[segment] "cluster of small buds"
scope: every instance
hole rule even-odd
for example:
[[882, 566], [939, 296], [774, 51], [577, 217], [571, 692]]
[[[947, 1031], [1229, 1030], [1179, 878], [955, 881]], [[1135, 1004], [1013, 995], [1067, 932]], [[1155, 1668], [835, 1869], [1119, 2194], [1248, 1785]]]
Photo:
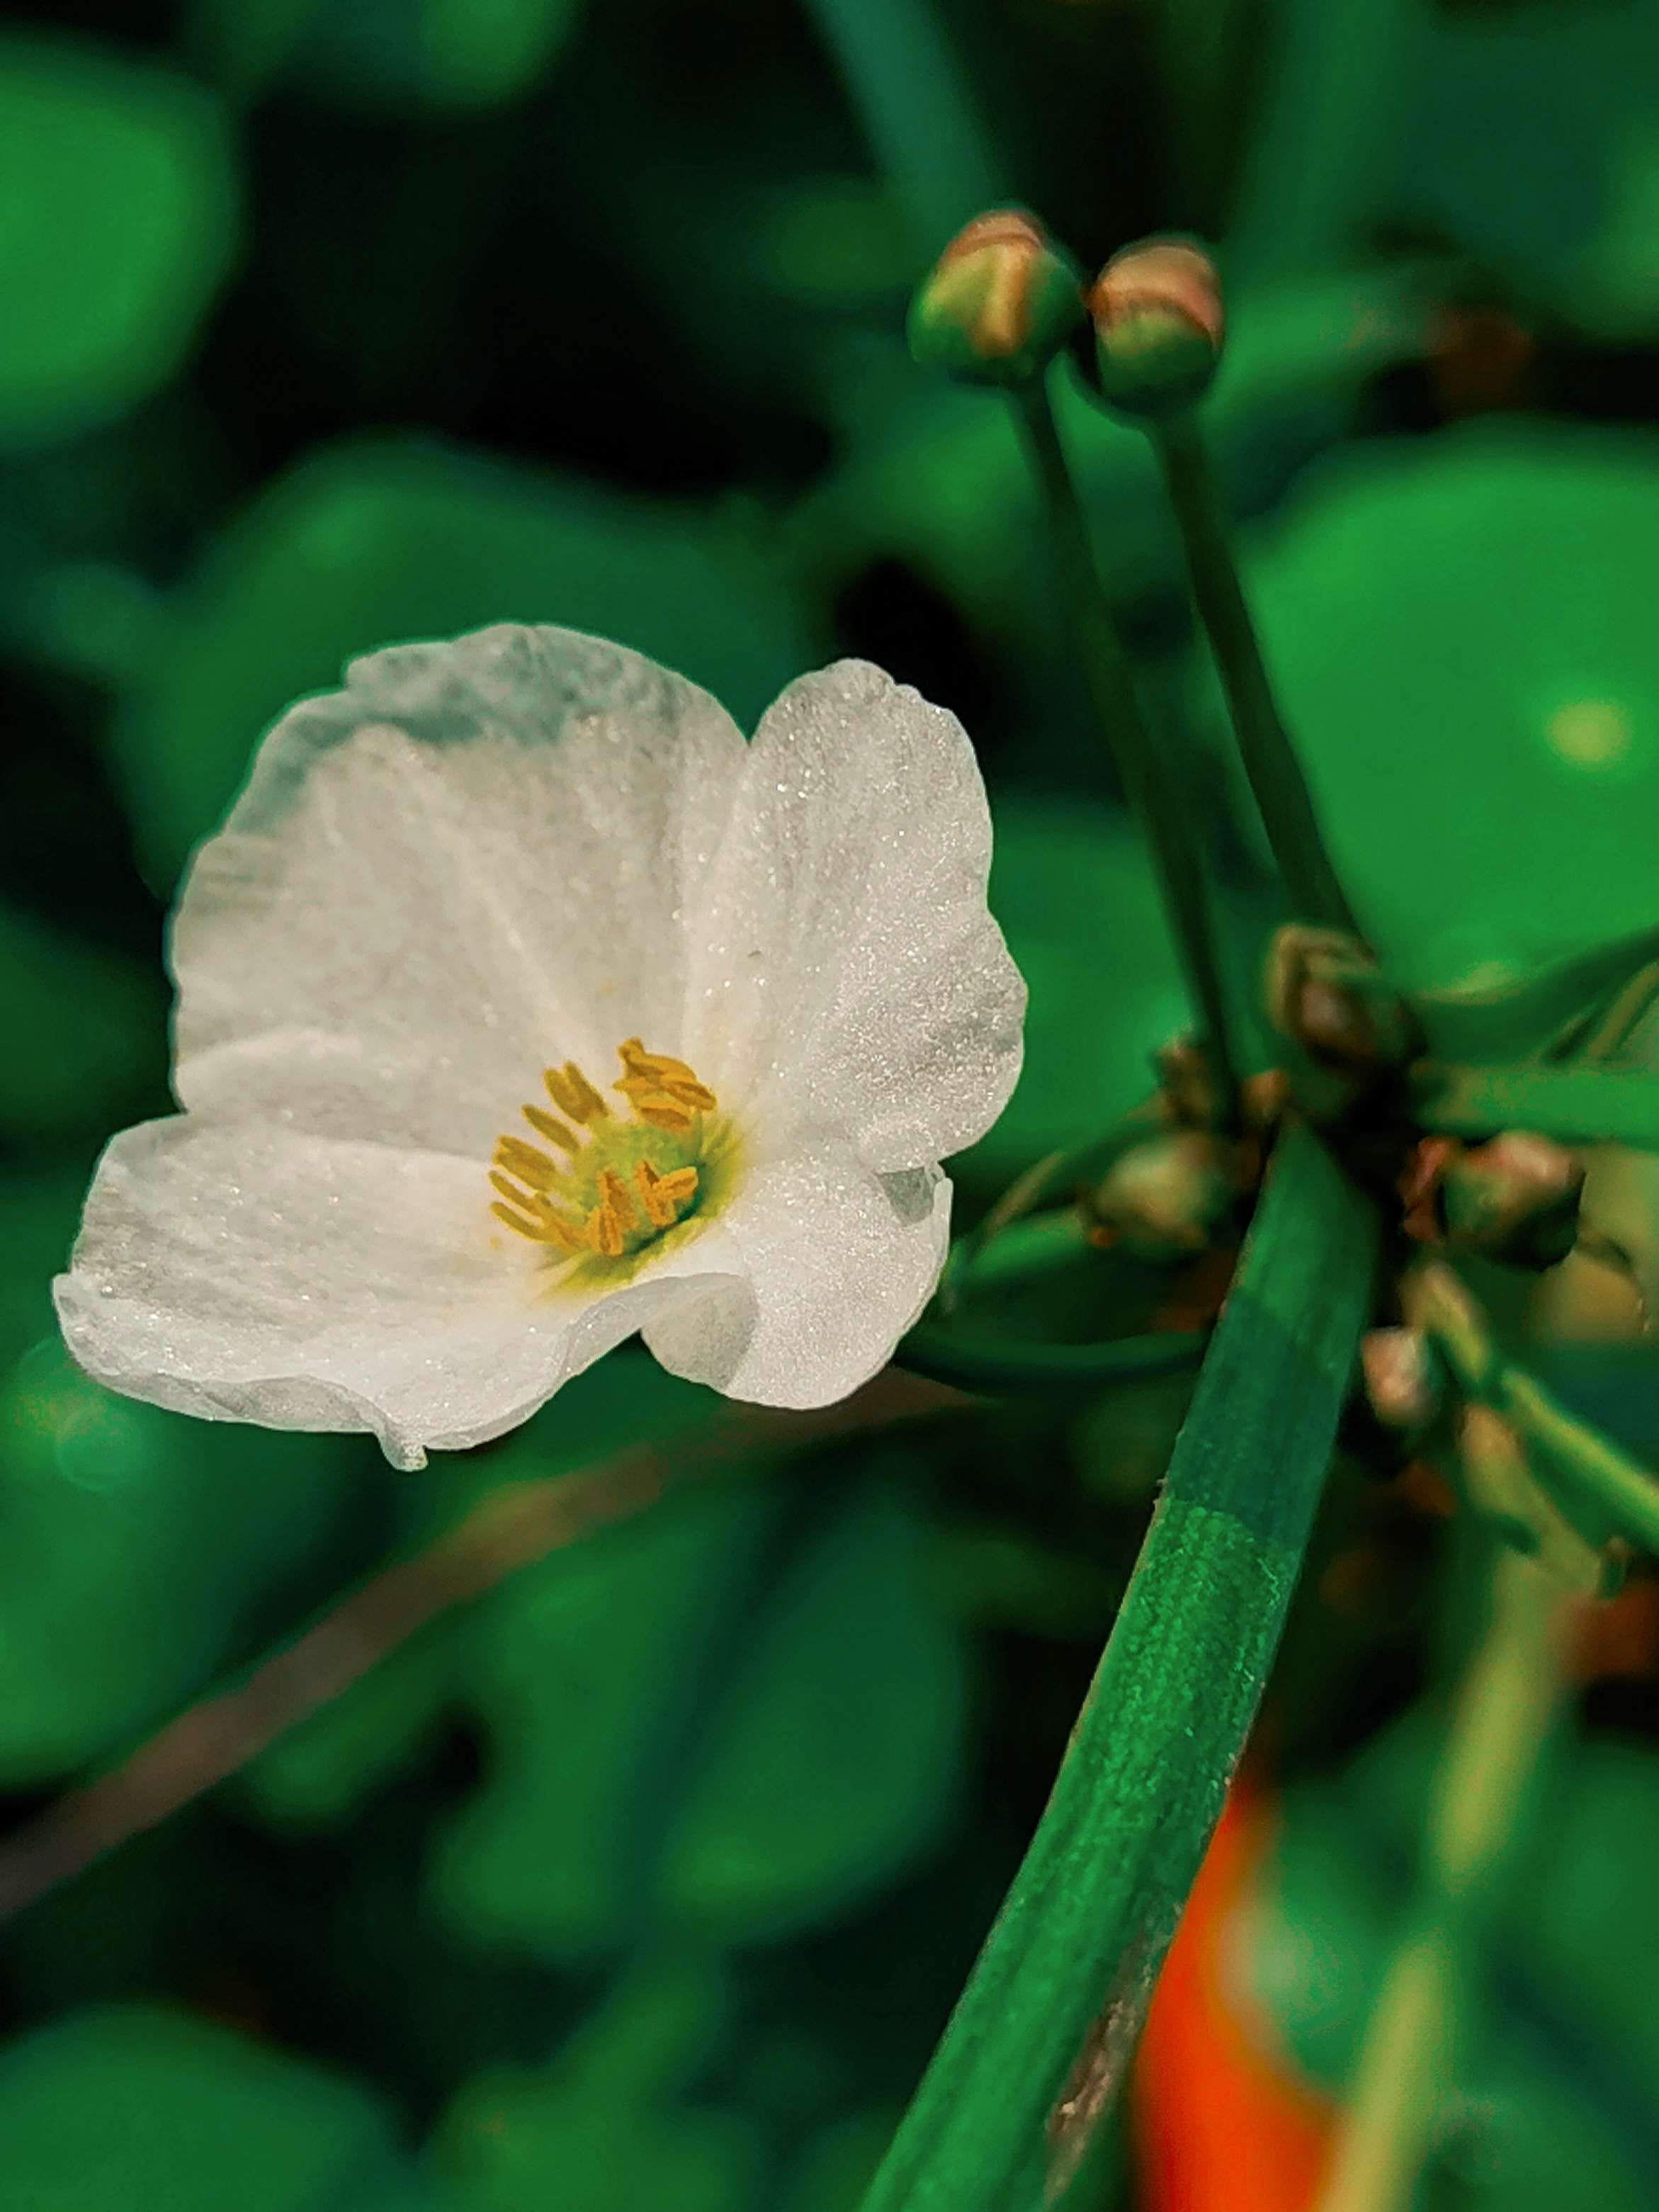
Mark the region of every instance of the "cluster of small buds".
[[1320, 1066], [1353, 1078], [1374, 1080], [1403, 1066], [1419, 1049], [1417, 1026], [1403, 998], [1387, 981], [1368, 949], [1358, 939], [1338, 930], [1297, 923], [1280, 927], [1270, 944], [1264, 975], [1265, 1011], [1273, 1027]]
[[1136, 418], [1162, 418], [1190, 407], [1207, 390], [1220, 359], [1225, 329], [1219, 279], [1212, 261], [1196, 240], [1156, 237], [1124, 248], [1108, 262], [1085, 295], [1079, 269], [1027, 211], [1009, 208], [990, 211], [970, 222], [951, 241], [915, 295], [908, 323], [910, 348], [917, 362], [965, 381], [1018, 386], [1040, 375], [1085, 321], [1091, 326], [1093, 386], [1109, 406]]
[[[1176, 1127], [1212, 1129], [1224, 1126], [1232, 1116], [1235, 1103], [1224, 1097], [1212, 1060], [1195, 1037], [1183, 1033], [1160, 1047], [1153, 1056], [1160, 1110], [1167, 1121]], [[1245, 1129], [1261, 1138], [1271, 1134], [1290, 1100], [1290, 1078], [1283, 1070], [1269, 1069], [1247, 1078], [1240, 1086], [1236, 1111]]]
[[1583, 1157], [1547, 1137], [1523, 1131], [1510, 1131], [1474, 1146], [1443, 1135], [1423, 1138], [1413, 1150], [1400, 1182], [1405, 1232], [1419, 1243], [1533, 1269], [1547, 1269], [1566, 1257], [1577, 1242], [1586, 1169]]
[[1229, 1239], [1246, 1182], [1241, 1141], [1213, 1130], [1184, 1127], [1147, 1139], [1123, 1152], [1099, 1183], [1086, 1194], [1082, 1205], [1091, 1242], [1102, 1248], [1119, 1247], [1138, 1258], [1156, 1261], [1191, 1259]]

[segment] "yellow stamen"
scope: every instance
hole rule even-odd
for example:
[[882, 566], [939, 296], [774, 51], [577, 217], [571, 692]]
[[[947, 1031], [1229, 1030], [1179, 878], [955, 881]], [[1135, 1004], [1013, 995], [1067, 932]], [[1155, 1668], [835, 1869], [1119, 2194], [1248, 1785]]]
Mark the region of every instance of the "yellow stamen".
[[565, 1252], [573, 1252], [584, 1249], [584, 1239], [558, 1216], [550, 1212], [531, 1218], [508, 1205], [492, 1201], [490, 1211], [497, 1218], [530, 1241], [554, 1245]]
[[580, 1149], [580, 1141], [565, 1125], [537, 1106], [526, 1104], [521, 1109], [525, 1118], [533, 1128], [551, 1142], [574, 1156]]
[[688, 1164], [659, 1178], [658, 1189], [678, 1210], [682, 1210], [696, 1194], [699, 1186], [699, 1175], [696, 1168]]
[[631, 1038], [617, 1048], [627, 1074], [612, 1087], [629, 1097], [655, 1091], [664, 1091], [682, 1104], [702, 1110], [711, 1110], [717, 1103], [715, 1094], [702, 1083], [686, 1062], [672, 1056], [646, 1053], [638, 1038]]
[[622, 1230], [629, 1230], [636, 1225], [638, 1217], [623, 1180], [613, 1170], [605, 1169], [599, 1172], [599, 1185], [604, 1203], [615, 1215]]
[[514, 1138], [504, 1137], [498, 1139], [494, 1163], [531, 1187], [541, 1190], [556, 1189], [561, 1181], [561, 1170], [554, 1160], [537, 1148]]
[[588, 1218], [587, 1233], [593, 1250], [601, 1256], [611, 1259], [620, 1257], [623, 1249], [623, 1229], [615, 1208], [606, 1201], [593, 1209]]
[[569, 1119], [589, 1125], [608, 1117], [609, 1110], [606, 1103], [574, 1061], [567, 1061], [562, 1069], [544, 1069], [544, 1083], [553, 1102]]

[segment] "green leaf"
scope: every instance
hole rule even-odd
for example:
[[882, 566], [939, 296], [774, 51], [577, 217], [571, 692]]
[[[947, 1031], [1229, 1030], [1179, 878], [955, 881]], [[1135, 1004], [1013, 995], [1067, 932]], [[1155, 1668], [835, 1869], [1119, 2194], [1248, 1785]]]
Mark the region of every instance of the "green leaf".
[[1553, 1056], [1565, 1052], [1616, 996], [1620, 988], [1659, 957], [1659, 929], [1651, 929], [1548, 964], [1534, 973], [1472, 988], [1422, 994], [1413, 1003], [1431, 1054], [1441, 1061], [1482, 1064], [1518, 1060], [1550, 1048]]
[[1505, 1130], [1526, 1130], [1571, 1145], [1609, 1143], [1650, 1152], [1659, 1151], [1659, 1076], [1595, 1066], [1445, 1066], [1425, 1063], [1411, 1071], [1413, 1109], [1425, 1128], [1461, 1135], [1489, 1136]]
[[1395, 447], [1357, 447], [1309, 478], [1285, 529], [1253, 561], [1249, 582], [1288, 724], [1307, 770], [1340, 872], [1390, 975], [1413, 990], [1492, 990], [1654, 927], [1652, 867], [1631, 825], [1659, 807], [1659, 695], [1647, 579], [1659, 563], [1659, 452], [1637, 438], [1490, 423]]
[[[1408, 78], [1410, 105], [1393, 136], [1401, 167], [1394, 211], [1432, 225], [1523, 299], [1543, 301], [1572, 326], [1617, 336], [1647, 337], [1659, 315], [1659, 279], [1652, 248], [1659, 204], [1659, 131], [1656, 131], [1650, 88], [1659, 77], [1659, 20], [1649, 6], [1425, 9], [1424, 48]], [[1524, 159], [1493, 161], [1494, 145], [1524, 148]]]
[[688, 1487], [626, 1526], [599, 1533], [507, 1585], [476, 1626], [468, 1693], [492, 1741], [489, 1782], [453, 1825], [434, 1873], [434, 1899], [447, 1921], [477, 1940], [563, 1960], [605, 1954], [655, 1926], [714, 1943], [774, 1939], [837, 1914], [883, 1887], [933, 1844], [955, 1802], [964, 1717], [960, 1654], [927, 1580], [926, 1526], [900, 1492], [872, 1483], [795, 1500], [775, 1485], [738, 1483]]
[[9, 2045], [0, 2057], [0, 2139], [4, 2144], [7, 2212], [334, 2212], [349, 2205], [366, 2212], [412, 2212], [426, 2197], [386, 2115], [359, 2089], [222, 2029], [158, 2007], [133, 2005], [76, 2014]]
[[865, 2205], [865, 2212], [1024, 2212], [1041, 2201], [1047, 2123], [1098, 2019], [1095, 2080], [1108, 2103], [1128, 2057], [1154, 1980], [1247, 1735], [1281, 1633], [1370, 1303], [1376, 1231], [1372, 1212], [1307, 1130], [1293, 1127], [1278, 1152], [1139, 1563], [1045, 1815], [939, 2050]]
[[224, 539], [181, 605], [175, 641], [151, 684], [118, 724], [112, 739], [143, 858], [158, 885], [170, 886], [189, 847], [214, 827], [244, 778], [258, 738], [296, 695], [337, 685], [347, 659], [396, 641], [450, 635], [495, 621], [550, 622], [619, 639], [704, 684], [740, 720], [752, 720], [810, 659], [786, 578], [738, 527], [723, 532], [696, 510], [543, 477], [474, 456], [405, 441], [380, 441], [323, 451], [267, 491]]
[[349, 9], [325, 9], [319, 0], [189, 0], [188, 36], [204, 64], [231, 90], [246, 98], [280, 79], [308, 82], [328, 95], [378, 106], [467, 110], [494, 106], [532, 90], [578, 21], [582, 0], [360, 0]]
[[717, 1970], [696, 1961], [664, 1961], [635, 1970], [550, 2067], [484, 2076], [471, 2083], [444, 2118], [434, 2148], [439, 2172], [450, 2182], [456, 2212], [522, 2212], [534, 2205], [568, 2207], [573, 2212], [631, 2212], [658, 2206], [677, 2212], [750, 2212], [762, 2174], [764, 2148], [759, 2128], [745, 2118], [687, 2102], [684, 2092], [725, 2028], [727, 2007]]
[[237, 228], [236, 184], [227, 133], [215, 102], [177, 72], [118, 60], [90, 47], [12, 38], [0, 40], [0, 447], [30, 447], [74, 435], [138, 404], [174, 374], [231, 260]]
[[110, 1394], [77, 1371], [55, 1340], [42, 1343], [17, 1365], [0, 1395], [0, 1783], [15, 1784], [55, 1776], [105, 1755], [159, 1720], [205, 1683], [272, 1601], [293, 1600], [338, 1546], [356, 1497], [339, 1450], [318, 1440], [189, 1420]]
[[[466, 1708], [475, 1650], [474, 1622], [488, 1619], [494, 1594], [476, 1605], [457, 1604], [380, 1659], [352, 1685], [279, 1738], [243, 1770], [240, 1784], [260, 1814], [277, 1827], [303, 1832], [351, 1816], [369, 1795], [410, 1765], [448, 1713]], [[398, 1488], [410, 1504], [406, 1556], [417, 1554], [477, 1507], [510, 1502], [515, 1486], [593, 1470], [622, 1452], [646, 1445], [668, 1450], [700, 1435], [723, 1404], [714, 1393], [671, 1376], [636, 1346], [615, 1352], [562, 1387], [554, 1401], [509, 1441], [490, 1451], [452, 1460]]]

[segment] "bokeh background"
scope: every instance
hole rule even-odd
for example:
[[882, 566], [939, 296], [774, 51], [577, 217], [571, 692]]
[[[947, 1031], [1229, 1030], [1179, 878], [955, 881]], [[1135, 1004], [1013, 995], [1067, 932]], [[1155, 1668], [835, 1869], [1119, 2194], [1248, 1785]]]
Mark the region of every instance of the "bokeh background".
[[[891, 1381], [833, 1422], [748, 1422], [622, 1352], [503, 1445], [400, 1478], [366, 1443], [196, 1425], [105, 1395], [66, 1364], [46, 1301], [97, 1149], [119, 1123], [167, 1109], [162, 923], [183, 858], [223, 811], [268, 721], [360, 649], [511, 617], [609, 634], [690, 672], [750, 720], [789, 676], [844, 651], [867, 654], [962, 714], [982, 753], [999, 825], [994, 900], [1033, 990], [1027, 1077], [1004, 1123], [957, 1170], [970, 1212], [1033, 1157], [1128, 1105], [1182, 1010], [1151, 891], [1087, 728], [1010, 425], [994, 398], [930, 384], [902, 350], [907, 293], [958, 222], [1012, 197], [1091, 263], [1147, 229], [1194, 228], [1222, 244], [1234, 340], [1209, 416], [1274, 664], [1365, 921], [1408, 981], [1444, 983], [1653, 924], [1659, 894], [1659, 9], [1647, 0], [44, 0], [0, 27], [0, 2198], [20, 2212], [852, 2211], [1028, 1837], [1132, 1560], [1181, 1395], [972, 1407]], [[1067, 2203], [1296, 2212], [1403, 1896], [1449, 1650], [1444, 1496], [1420, 1475], [1381, 1483], [1340, 1470], [1247, 1779], [1177, 1952], [1131, 2102]], [[1610, 2212], [1659, 2203], [1659, 1590], [1638, 1574], [1589, 1641], [1569, 1768], [1490, 1963], [1487, 2033], [1439, 2141], [1425, 2204]], [[1163, 726], [1200, 764], [1243, 958], [1270, 905], [1213, 749], [1215, 710], [1146, 452], [1068, 386], [1060, 398], [1109, 580]], [[1630, 1324], [1583, 1281], [1553, 1297], [1556, 1350], [1594, 1381], [1597, 1336]], [[1618, 1418], [1653, 1441], [1659, 1418], [1621, 1365]], [[1106, 1325], [1120, 1291], [1098, 1274], [1073, 1327]]]

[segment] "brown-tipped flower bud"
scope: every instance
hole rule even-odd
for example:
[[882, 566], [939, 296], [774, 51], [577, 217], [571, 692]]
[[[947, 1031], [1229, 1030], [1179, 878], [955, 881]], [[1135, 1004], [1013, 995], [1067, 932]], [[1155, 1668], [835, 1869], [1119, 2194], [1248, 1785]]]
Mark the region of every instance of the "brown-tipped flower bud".
[[1123, 1154], [1084, 1204], [1094, 1242], [1103, 1246], [1121, 1246], [1136, 1256], [1150, 1260], [1190, 1258], [1209, 1249], [1234, 1209], [1240, 1188], [1239, 1149], [1228, 1139], [1199, 1130], [1182, 1130], [1139, 1144]]
[[977, 217], [952, 240], [914, 299], [907, 325], [910, 350], [917, 362], [969, 382], [1018, 385], [1039, 374], [1084, 318], [1080, 270], [1049, 239], [1039, 223], [1022, 210], [1003, 209]]
[[1417, 1030], [1405, 1001], [1382, 975], [1373, 957], [1357, 939], [1340, 931], [1291, 923], [1276, 932], [1267, 955], [1264, 981], [1266, 1012], [1274, 1028], [1297, 1043], [1317, 1064], [1356, 1075], [1377, 1075], [1403, 1064], [1417, 1050]]
[[1583, 1158], [1550, 1139], [1516, 1130], [1463, 1151], [1447, 1165], [1440, 1183], [1440, 1206], [1446, 1246], [1525, 1267], [1545, 1269], [1565, 1259], [1576, 1243], [1586, 1169]]
[[1096, 336], [1096, 356], [1102, 393], [1110, 406], [1135, 417], [1159, 417], [1188, 408], [1207, 391], [1219, 362], [1224, 341], [1224, 313], [1218, 271], [1207, 253], [1194, 241], [1174, 238], [1152, 238], [1126, 247], [1108, 262], [1089, 294], [1088, 306]]
[[1442, 1367], [1425, 1332], [1413, 1328], [1388, 1327], [1368, 1331], [1361, 1344], [1361, 1367], [1366, 1401], [1372, 1414], [1381, 1425], [1416, 1442], [1431, 1428], [1444, 1403], [1444, 1379]]

